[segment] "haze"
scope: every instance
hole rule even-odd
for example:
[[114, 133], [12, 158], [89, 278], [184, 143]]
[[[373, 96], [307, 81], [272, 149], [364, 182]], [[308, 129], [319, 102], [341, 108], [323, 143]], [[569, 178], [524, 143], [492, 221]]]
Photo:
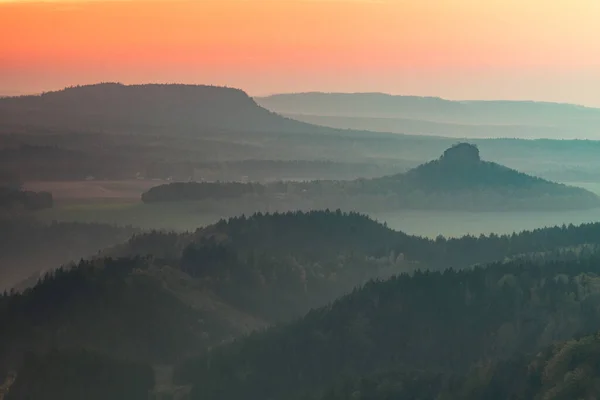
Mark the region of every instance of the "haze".
[[208, 83], [242, 88], [252, 95], [313, 90], [350, 92], [361, 91], [379, 91], [399, 94], [432, 95], [455, 99], [524, 99], [567, 102], [600, 107], [600, 86], [600, 44], [597, 40], [600, 3], [595, 0], [532, 0], [525, 2], [514, 0], [494, 0], [482, 2], [469, 0], [390, 1], [352, 0], [322, 1], [213, 0], [199, 1], [100, 1], [91, 2], [76, 1], [58, 2], [0, 1], [0, 90], [0, 94], [30, 93], [99, 81]]

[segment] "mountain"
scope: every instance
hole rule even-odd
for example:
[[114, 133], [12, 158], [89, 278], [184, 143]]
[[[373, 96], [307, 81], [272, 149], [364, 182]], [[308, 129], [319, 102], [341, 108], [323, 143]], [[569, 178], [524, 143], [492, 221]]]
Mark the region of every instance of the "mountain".
[[0, 99], [0, 119], [3, 128], [20, 127], [42, 127], [46, 129], [64, 129], [88, 132], [118, 133], [181, 134], [198, 134], [204, 131], [242, 131], [279, 132], [310, 131], [317, 132], [323, 129], [282, 117], [259, 106], [243, 91], [230, 88], [210, 86], [169, 84], [127, 85], [115, 83], [105, 83], [93, 85], [71, 87], [63, 90], [36, 95], [4, 98]]
[[[520, 260], [460, 271], [448, 270], [444, 272], [416, 272], [413, 276], [402, 275], [383, 282], [372, 282], [326, 307], [311, 311], [303, 318], [291, 324], [257, 333], [226, 346], [215, 348], [198, 358], [192, 359], [182, 365], [177, 375], [181, 382], [195, 383], [191, 398], [203, 400], [249, 398], [307, 399], [374, 398], [366, 395], [332, 396], [345, 386], [336, 385], [343, 382], [372, 384], [365, 388], [384, 390], [402, 389], [403, 381], [391, 382], [384, 387], [378, 382], [361, 381], [359, 377], [393, 369], [407, 373], [422, 371], [449, 376], [466, 374], [478, 363], [489, 361], [495, 362], [539, 351], [556, 341], [567, 340], [581, 334], [589, 334], [599, 330], [598, 253], [590, 258], [578, 257], [573, 253], [574, 259], [562, 261], [555, 260], [540, 263]], [[572, 368], [576, 360], [567, 357], [554, 368], [556, 377]], [[420, 398], [414, 394], [398, 398]], [[584, 357], [580, 352], [574, 352], [574, 356]], [[475, 396], [480, 399], [493, 397]]]
[[467, 143], [459, 143], [446, 150], [439, 159], [428, 162], [406, 172], [388, 177], [371, 179], [366, 185], [372, 184], [377, 187], [385, 184], [388, 189], [403, 193], [408, 193], [419, 191], [428, 194], [447, 194], [452, 193], [461, 194], [479, 192], [486, 192], [506, 196], [506, 201], [528, 198], [538, 198], [542, 201], [545, 197], [562, 196], [574, 197], [581, 200], [589, 201], [589, 205], [595, 206], [599, 205], [597, 196], [586, 190], [552, 182], [525, 174], [496, 163], [485, 161], [481, 159], [477, 146]]
[[[296, 339], [310, 347], [298, 349], [309, 356], [313, 338], [318, 352], [325, 346], [323, 366], [353, 357], [364, 349], [361, 334], [371, 335], [363, 316], [389, 332], [389, 337], [379, 331], [374, 338], [383, 345], [390, 342], [410, 344], [416, 348], [410, 359], [430, 363], [463, 365], [485, 349], [492, 353], [515, 350], [515, 330], [523, 329], [522, 346], [595, 326], [597, 279], [590, 273], [596, 273], [597, 260], [600, 224], [549, 228], [516, 234], [431, 240], [399, 233], [361, 214], [336, 211], [314, 211], [306, 213], [262, 214], [234, 218], [188, 233], [158, 232], [138, 233], [122, 244], [105, 250], [95, 258], [57, 269], [42, 276], [34, 286], [19, 293], [0, 295], [0, 382], [16, 370], [19, 391], [37, 387], [43, 392], [52, 379], [52, 364], [74, 366], [60, 376], [76, 375], [76, 366], [105, 369], [105, 365], [131, 363], [174, 365], [186, 357], [196, 356], [271, 325], [277, 326], [269, 333], [290, 331], [284, 324], [334, 301], [333, 305], [311, 313]], [[444, 350], [438, 355], [412, 356], [443, 334], [457, 341], [464, 323], [475, 331], [464, 339], [474, 349], [460, 350]], [[297, 348], [275, 339], [272, 343], [284, 353]], [[495, 260], [506, 260], [487, 269], [472, 266]], [[100, 355], [100, 359], [76, 355], [80, 349]], [[346, 340], [346, 331], [358, 333], [336, 347], [331, 343], [338, 339]], [[354, 290], [371, 281], [378, 281], [399, 275], [388, 283], [368, 283], [363, 290]], [[311, 329], [318, 324], [337, 326], [330, 336], [326, 328]], [[326, 358], [333, 352], [348, 352], [339, 360]], [[89, 226], [111, 236], [123, 233]], [[562, 274], [567, 274], [571, 286], [555, 286], [564, 282]], [[414, 272], [418, 270], [440, 271], [452, 267], [451, 272]], [[118, 377], [108, 374], [104, 378], [111, 383]], [[293, 357], [290, 374], [300, 360]], [[62, 387], [50, 387], [53, 393], [61, 393]], [[514, 326], [501, 325], [515, 317]], [[72, 231], [61, 225], [55, 232]], [[484, 314], [491, 321], [477, 323]], [[73, 235], [86, 228], [74, 226]], [[33, 378], [40, 386], [27, 384]], [[303, 326], [304, 322], [294, 322], [291, 326]], [[354, 291], [352, 296], [334, 300]], [[255, 348], [260, 355], [262, 344]], [[59, 265], [48, 265], [50, 271]]]
[[594, 194], [584, 189], [563, 185], [528, 175], [492, 162], [482, 161], [477, 146], [466, 143], [460, 143], [446, 150], [440, 158], [419, 166], [404, 173], [378, 178], [337, 181], [277, 182], [268, 184], [214, 183], [199, 183], [193, 182], [175, 183], [154, 187], [142, 195], [143, 202], [191, 201], [227, 201], [230, 207], [254, 207], [254, 211], [264, 208], [275, 209], [340, 208], [358, 210], [362, 212], [408, 209], [473, 210], [484, 211], [585, 209], [600, 207], [600, 199]]
[[[455, 142], [450, 138], [426, 136], [422, 134], [467, 137], [581, 137], [576, 126], [557, 127], [550, 122], [554, 112], [539, 126], [510, 121], [506, 118], [492, 126], [473, 122], [457, 122], [458, 128], [446, 122], [424, 121], [438, 128], [400, 129], [396, 132], [416, 133], [412, 136], [371, 131], [396, 131], [386, 124], [373, 126], [352, 123], [334, 129], [291, 120], [266, 110], [240, 90], [207, 86], [181, 85], [142, 85], [99, 84], [70, 88], [44, 94], [0, 99], [0, 178], [25, 180], [81, 180], [91, 176], [101, 179], [169, 178], [178, 179], [240, 179], [253, 174], [242, 171], [231, 178], [225, 163], [254, 161], [317, 162], [315, 173], [292, 176], [297, 179], [320, 178], [350, 179], [403, 171], [434, 157]], [[552, 140], [480, 140], [475, 141], [487, 159], [555, 180], [578, 182], [597, 180], [599, 142]], [[288, 174], [272, 166], [265, 180], [289, 178]], [[364, 164], [373, 164], [380, 174], [361, 170]], [[583, 119], [574, 114], [567, 120], [575, 123]], [[341, 164], [332, 170], [323, 161]], [[508, 124], [513, 127], [508, 133], [503, 128]], [[347, 118], [364, 118], [358, 113]], [[402, 118], [413, 120], [418, 117], [410, 115]], [[341, 165], [353, 165], [347, 169]], [[551, 128], [553, 133], [544, 133]]]
[[482, 160], [477, 146], [466, 143], [459, 143], [446, 150], [440, 158], [421, 165], [404, 173], [386, 177], [355, 181], [348, 184], [337, 184], [345, 187], [345, 192], [351, 194], [366, 194], [389, 197], [386, 201], [390, 206], [394, 205], [398, 208], [482, 210], [496, 211], [507, 210], [545, 210], [594, 208], [600, 206], [600, 199], [594, 194], [584, 189], [564, 185], [528, 175], [495, 163]]
[[526, 101], [453, 101], [435, 97], [399, 96], [377, 93], [300, 93], [275, 95], [256, 99], [257, 103], [268, 109], [303, 121], [336, 128], [362, 129], [410, 134], [421, 134], [471, 138], [480, 137], [549, 138], [563, 139], [568, 138], [597, 138], [597, 127], [600, 122], [600, 109], [567, 104]]

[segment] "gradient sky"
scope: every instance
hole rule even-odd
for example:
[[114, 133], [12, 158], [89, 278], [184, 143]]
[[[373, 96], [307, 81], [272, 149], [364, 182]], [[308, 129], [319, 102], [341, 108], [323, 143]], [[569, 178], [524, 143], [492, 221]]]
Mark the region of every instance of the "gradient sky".
[[128, 83], [157, 82], [203, 83], [239, 87], [254, 95], [298, 91], [380, 91], [397, 94], [432, 95], [455, 99], [525, 99], [570, 102], [600, 107], [600, 0], [203, 0], [189, 1], [139, 0], [53, 1], [41, 2], [0, 0], [0, 94], [24, 93], [55, 89], [69, 85], [111, 81]]

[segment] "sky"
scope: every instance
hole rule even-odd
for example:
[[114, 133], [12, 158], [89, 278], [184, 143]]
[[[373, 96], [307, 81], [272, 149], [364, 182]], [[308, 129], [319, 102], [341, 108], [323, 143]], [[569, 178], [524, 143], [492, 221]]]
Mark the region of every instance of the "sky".
[[165, 82], [211, 84], [242, 88], [252, 95], [302, 91], [383, 92], [398, 94], [439, 96], [452, 99], [520, 99], [567, 102], [600, 107], [600, 0], [180, 0], [12, 1], [0, 0], [0, 94], [8, 95], [52, 90], [72, 85], [112, 81], [127, 83]]

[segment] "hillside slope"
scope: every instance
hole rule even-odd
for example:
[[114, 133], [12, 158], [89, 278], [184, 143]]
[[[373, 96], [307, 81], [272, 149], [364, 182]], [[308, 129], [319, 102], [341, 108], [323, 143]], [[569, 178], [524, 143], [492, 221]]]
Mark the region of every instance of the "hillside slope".
[[182, 382], [195, 382], [192, 399], [235, 399], [241, 397], [291, 399], [302, 393], [318, 393], [347, 376], [364, 375], [391, 368], [409, 371], [418, 370], [444, 374], [465, 373], [476, 363], [486, 360], [502, 360], [539, 350], [557, 340], [567, 340], [578, 334], [595, 332], [600, 329], [598, 309], [599, 301], [598, 254], [589, 259], [536, 263], [520, 261], [463, 271], [447, 271], [443, 273], [417, 273], [413, 276], [402, 275], [385, 282], [371, 283], [327, 307], [312, 311], [306, 317], [292, 324], [252, 335], [231, 345], [217, 348], [183, 365], [177, 375]]

